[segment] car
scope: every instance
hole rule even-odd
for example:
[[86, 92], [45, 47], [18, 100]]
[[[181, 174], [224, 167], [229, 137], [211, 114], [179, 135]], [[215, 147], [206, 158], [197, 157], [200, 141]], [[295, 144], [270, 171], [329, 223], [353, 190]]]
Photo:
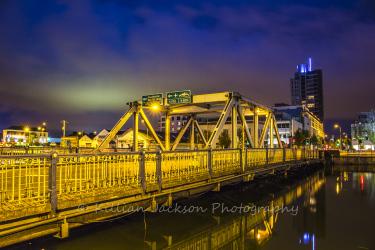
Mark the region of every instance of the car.
[[179, 97], [188, 97], [189, 95], [189, 94], [185, 92], [181, 94], [180, 93]]

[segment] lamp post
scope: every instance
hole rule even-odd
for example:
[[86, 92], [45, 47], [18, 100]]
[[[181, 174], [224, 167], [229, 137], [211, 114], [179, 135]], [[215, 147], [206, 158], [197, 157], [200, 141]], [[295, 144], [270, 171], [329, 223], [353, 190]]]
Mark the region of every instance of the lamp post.
[[337, 124], [336, 123], [334, 127], [337, 128], [339, 128], [340, 132], [340, 140], [339, 144], [340, 148], [339, 150], [341, 150], [342, 146], [341, 137], [341, 127]]

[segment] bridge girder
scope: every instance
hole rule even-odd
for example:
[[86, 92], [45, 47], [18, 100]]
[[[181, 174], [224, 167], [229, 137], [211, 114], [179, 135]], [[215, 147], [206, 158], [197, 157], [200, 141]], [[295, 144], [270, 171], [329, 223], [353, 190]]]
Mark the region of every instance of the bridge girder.
[[[133, 138], [138, 138], [138, 127], [137, 118], [139, 113], [145, 122], [146, 126], [151, 133], [156, 142], [160, 144], [160, 148], [164, 151], [175, 150], [179, 142], [189, 126], [192, 128], [190, 137], [194, 137], [194, 127], [197, 129], [198, 133], [203, 140], [205, 149], [211, 148], [215, 148], [217, 142], [229, 115], [231, 115], [232, 133], [231, 137], [232, 143], [231, 147], [236, 149], [237, 135], [237, 117], [239, 117], [240, 123], [244, 128], [245, 136], [251, 147], [263, 147], [266, 133], [274, 131], [280, 148], [282, 147], [275, 120], [271, 108], [249, 98], [243, 96], [236, 92], [223, 92], [197, 95], [191, 95], [191, 103], [171, 105], [167, 103], [167, 99], [163, 98], [163, 105], [158, 107], [158, 111], [166, 113], [165, 132], [165, 139], [164, 146], [156, 134], [143, 109], [149, 109], [149, 107], [142, 107], [141, 101], [137, 101], [129, 103], [129, 109], [112, 129], [104, 140], [94, 152], [102, 152], [129, 118], [133, 115], [135, 119], [133, 125]], [[171, 148], [170, 145], [170, 122], [169, 118], [173, 115], [182, 115], [191, 117], [189, 121], [179, 133]], [[208, 141], [205, 140], [203, 133], [196, 118], [219, 118], [212, 134]], [[258, 139], [259, 116], [267, 116], [260, 139]], [[252, 136], [246, 121], [246, 116], [254, 116], [254, 135]], [[137, 152], [137, 139], [134, 139], [133, 146], [133, 150]], [[194, 148], [194, 138], [190, 142], [191, 148]], [[271, 141], [270, 145], [273, 146], [273, 134], [270, 135]]]

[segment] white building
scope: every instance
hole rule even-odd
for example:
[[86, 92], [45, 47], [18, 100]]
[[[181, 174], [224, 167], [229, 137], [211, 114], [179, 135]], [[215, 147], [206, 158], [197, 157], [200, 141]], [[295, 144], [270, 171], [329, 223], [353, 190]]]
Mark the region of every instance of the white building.
[[[187, 122], [187, 118], [186, 116], [178, 115], [172, 115], [170, 119], [170, 132], [173, 133], [178, 133], [181, 129]], [[159, 123], [159, 131], [164, 132], [165, 130], [165, 121], [166, 117], [164, 114], [159, 120], [158, 125]]]

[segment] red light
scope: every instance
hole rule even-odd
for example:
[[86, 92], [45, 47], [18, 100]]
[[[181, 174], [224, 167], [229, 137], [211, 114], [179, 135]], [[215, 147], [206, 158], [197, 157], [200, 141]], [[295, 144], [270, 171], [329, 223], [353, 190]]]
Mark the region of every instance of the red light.
[[363, 174], [360, 178], [361, 188], [361, 190], [364, 190], [364, 179]]

